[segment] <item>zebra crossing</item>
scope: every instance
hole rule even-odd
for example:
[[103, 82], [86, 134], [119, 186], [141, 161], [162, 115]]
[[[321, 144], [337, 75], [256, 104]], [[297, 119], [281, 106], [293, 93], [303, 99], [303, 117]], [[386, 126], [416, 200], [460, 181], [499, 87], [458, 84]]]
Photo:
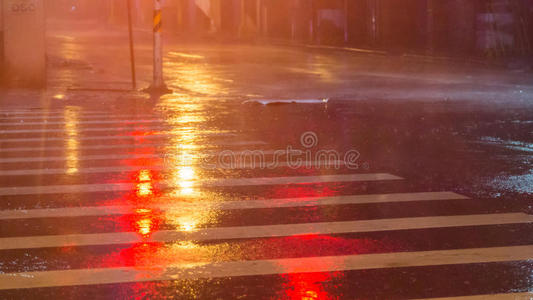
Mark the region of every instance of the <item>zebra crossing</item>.
[[[481, 278], [487, 275], [470, 269], [503, 270], [512, 274], [520, 262], [531, 265], [533, 246], [530, 232], [533, 216], [514, 210], [476, 211], [476, 207], [460, 210], [481, 200], [450, 191], [398, 191], [378, 193], [353, 193], [353, 187], [368, 185], [405, 185], [410, 179], [392, 173], [351, 170], [340, 168], [321, 169], [325, 164], [309, 162], [310, 169], [286, 173], [289, 164], [282, 162], [269, 172], [261, 170], [245, 173], [251, 164], [212, 170], [219, 176], [201, 177], [198, 162], [187, 160], [170, 165], [160, 162], [168, 148], [189, 149], [189, 156], [200, 155], [208, 150], [203, 143], [241, 153], [248, 147], [262, 150], [266, 156], [277, 153], [267, 141], [226, 130], [203, 129], [194, 125], [182, 131], [174, 120], [167, 122], [147, 114], [115, 116], [103, 111], [76, 111], [75, 117], [67, 110], [27, 111], [0, 112], [0, 289], [0, 299], [49, 295], [61, 299], [68, 289], [92, 288], [101, 298], [113, 298], [103, 288], [158, 283], [152, 290], [144, 291], [144, 296], [155, 296], [163, 290], [172, 291], [180, 288], [182, 282], [195, 282], [201, 290], [233, 290], [232, 279], [246, 285], [253, 278], [267, 281], [282, 277], [283, 284], [275, 281], [271, 286], [247, 286], [247, 295], [261, 295], [261, 289], [275, 290], [281, 300], [296, 293], [299, 299], [345, 299], [357, 299], [361, 293], [372, 294], [348, 278], [377, 273], [386, 287], [411, 271], [422, 282], [429, 280], [429, 288], [412, 283], [408, 291], [392, 290], [376, 298], [449, 299], [533, 299], [531, 276], [514, 285], [493, 274], [497, 280]], [[23, 208], [12, 209], [13, 203], [39, 198]], [[432, 289], [430, 284], [439, 285], [443, 280], [450, 288]], [[119, 297], [140, 297], [133, 289]], [[456, 270], [456, 278], [446, 277], [448, 269]], [[421, 213], [414, 213], [421, 205], [429, 208]], [[143, 135], [143, 131], [159, 131], [156, 135]], [[158, 137], [136, 140], [136, 135]], [[148, 153], [135, 153], [138, 148], [149, 149]], [[304, 276], [298, 281], [287, 280], [292, 276]], [[91, 166], [100, 160], [107, 166]], [[84, 177], [100, 173], [103, 177]], [[91, 135], [104, 131], [107, 135]], [[315, 274], [334, 274], [322, 277]]]

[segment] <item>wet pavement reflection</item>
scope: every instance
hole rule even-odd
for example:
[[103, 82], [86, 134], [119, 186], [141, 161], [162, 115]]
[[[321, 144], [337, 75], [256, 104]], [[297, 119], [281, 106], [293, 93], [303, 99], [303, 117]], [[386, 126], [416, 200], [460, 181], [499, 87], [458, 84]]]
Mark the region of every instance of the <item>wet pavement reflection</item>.
[[[242, 101], [274, 94], [304, 78], [317, 77], [315, 86], [344, 87], [350, 84], [344, 73], [357, 59], [342, 55], [348, 64], [341, 64], [335, 55], [271, 47], [263, 52], [279, 59], [269, 70], [265, 65], [264, 81], [255, 83], [255, 92], [241, 86], [264, 75], [256, 74], [261, 61], [245, 47], [236, 47], [237, 55], [223, 46], [211, 49], [188, 47], [169, 51], [164, 61], [173, 93], [159, 97], [119, 96], [100, 102], [77, 101], [70, 90], [54, 91], [41, 110], [1, 108], [0, 120], [0, 298], [175, 299], [414, 299], [505, 293], [517, 299], [530, 299], [533, 288], [532, 160], [531, 149], [533, 127], [531, 107], [416, 101], [356, 101], [335, 99], [319, 104], [259, 105]], [[66, 60], [84, 59], [74, 45], [63, 48]], [[250, 78], [227, 72], [227, 64], [238, 64]], [[370, 83], [387, 67], [378, 65], [376, 70], [362, 77]], [[64, 70], [55, 74], [64, 81], [73, 76]], [[273, 82], [282, 80], [279, 90], [268, 94]]]

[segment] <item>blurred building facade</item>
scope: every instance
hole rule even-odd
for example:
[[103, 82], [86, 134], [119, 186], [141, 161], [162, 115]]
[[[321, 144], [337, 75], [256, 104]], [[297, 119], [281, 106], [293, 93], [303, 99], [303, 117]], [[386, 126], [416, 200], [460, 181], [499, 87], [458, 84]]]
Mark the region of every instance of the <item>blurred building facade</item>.
[[[165, 29], [189, 38], [218, 37], [250, 40], [259, 39], [354, 47], [392, 51], [452, 55], [501, 57], [531, 54], [532, 50], [533, 26], [533, 0], [372, 0], [164, 0], [164, 23]], [[152, 1], [132, 0], [135, 4], [138, 25], [149, 26], [152, 13], [151, 9]], [[125, 0], [105, 0], [112, 22], [125, 22]], [[93, 4], [99, 0], [84, 0]]]
[[[301, 43], [331, 45], [405, 52], [486, 57], [501, 57], [527, 55], [532, 54], [533, 22], [533, 0], [334, 0], [163, 0], [163, 24], [165, 30], [187, 38], [214, 38], [252, 40], [274, 40]], [[126, 0], [47, 0], [47, 16], [78, 19], [98, 19], [111, 24], [125, 24], [127, 19]], [[151, 26], [153, 0], [132, 0], [135, 25], [149, 30]], [[0, 21], [0, 40], [2, 36], [2, 27]]]
[[46, 21], [44, 0], [21, 1], [13, 0], [0, 0], [0, 83], [12, 86], [28, 86], [40, 88], [46, 86], [46, 37], [45, 33]]

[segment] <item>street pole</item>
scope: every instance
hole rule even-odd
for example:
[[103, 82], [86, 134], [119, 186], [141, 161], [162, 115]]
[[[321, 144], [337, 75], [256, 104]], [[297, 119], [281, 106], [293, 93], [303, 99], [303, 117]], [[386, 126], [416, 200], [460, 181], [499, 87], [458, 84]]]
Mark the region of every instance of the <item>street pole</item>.
[[377, 0], [369, 0], [371, 3], [371, 30], [372, 46], [376, 46], [377, 40], [378, 30], [377, 25], [378, 27], [377, 21], [378, 23], [377, 16], [377, 11], [378, 9]]
[[348, 1], [350, 0], [344, 0], [344, 13], [345, 11], [344, 20], [344, 40], [345, 44], [347, 44], [349, 40], [349, 6]]
[[433, 54], [434, 52], [435, 40], [434, 32], [435, 34], [435, 4], [433, 0], [427, 0], [427, 33], [426, 31], [427, 39], [427, 50], [429, 54]]
[[240, 3], [240, 16], [239, 20], [240, 20], [238, 36], [242, 39], [244, 37], [246, 24], [246, 13], [245, 0], [241, 0]]
[[154, 0], [154, 8], [153, 31], [153, 48], [154, 52], [153, 57], [153, 88], [156, 89], [164, 86], [163, 79], [162, 56], [161, 25], [162, 27], [161, 18], [162, 13], [161, 10], [161, 4], [160, 0]]
[[134, 44], [133, 40], [132, 19], [132, 11], [131, 0], [126, 0], [127, 2], [128, 14], [128, 23], [129, 37], [130, 57], [131, 65], [132, 87], [134, 89], [136, 89], [136, 72], [135, 63]]
[[163, 79], [163, 64], [162, 57], [163, 53], [162, 48], [162, 36], [161, 38], [162, 21], [161, 0], [154, 0], [153, 34], [153, 81], [152, 86], [147, 90], [150, 92], [156, 94], [165, 94], [171, 92], [166, 86]]
[[293, 41], [295, 40], [296, 20], [297, 15], [296, 13], [298, 4], [300, 3], [295, 2], [298, 0], [293, 0], [290, 2], [289, 11], [289, 17], [291, 20], [291, 25], [290, 23], [291, 29], [291, 40]]

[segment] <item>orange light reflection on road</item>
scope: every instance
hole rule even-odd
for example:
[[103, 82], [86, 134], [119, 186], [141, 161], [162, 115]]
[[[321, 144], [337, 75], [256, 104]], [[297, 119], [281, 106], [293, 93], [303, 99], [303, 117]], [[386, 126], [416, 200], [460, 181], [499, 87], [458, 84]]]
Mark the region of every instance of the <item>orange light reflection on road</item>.
[[65, 127], [65, 131], [67, 138], [65, 144], [66, 166], [66, 174], [73, 174], [78, 173], [79, 169], [79, 111], [70, 107], [65, 107], [64, 114]]
[[300, 274], [289, 274], [282, 276], [288, 281], [284, 284], [285, 288], [285, 294], [283, 299], [300, 300], [328, 300], [339, 299], [332, 295], [325, 290], [324, 284], [333, 278], [338, 275], [330, 273], [302, 273]]
[[[304, 271], [306, 266], [285, 264], [282, 263], [280, 267], [287, 274], [283, 275], [285, 281], [284, 286], [284, 295], [283, 299], [306, 300], [329, 300], [338, 299], [338, 297], [333, 295], [325, 289], [325, 284], [333, 280], [337, 280], [344, 276], [344, 272], [321, 272], [309, 273]], [[334, 251], [338, 251], [338, 249], [352, 249], [349, 253], [354, 253], [362, 246], [357, 240], [352, 240], [314, 234], [290, 237], [286, 239], [290, 244], [295, 243], [294, 247], [298, 247], [302, 245], [312, 245], [330, 247]], [[316, 261], [313, 266], [323, 270], [334, 270], [345, 262], [341, 259], [332, 259], [329, 257], [316, 257]], [[298, 253], [307, 257], [312, 257], [313, 253]], [[312, 252], [313, 248], [308, 250]]]
[[139, 197], [146, 197], [154, 194], [153, 188], [154, 189], [152, 181], [153, 181], [151, 171], [149, 170], [141, 170], [138, 175], [138, 181], [136, 185], [136, 192]]
[[144, 218], [137, 221], [138, 232], [144, 237], [148, 236], [152, 231], [152, 220], [148, 217], [146, 218]]

